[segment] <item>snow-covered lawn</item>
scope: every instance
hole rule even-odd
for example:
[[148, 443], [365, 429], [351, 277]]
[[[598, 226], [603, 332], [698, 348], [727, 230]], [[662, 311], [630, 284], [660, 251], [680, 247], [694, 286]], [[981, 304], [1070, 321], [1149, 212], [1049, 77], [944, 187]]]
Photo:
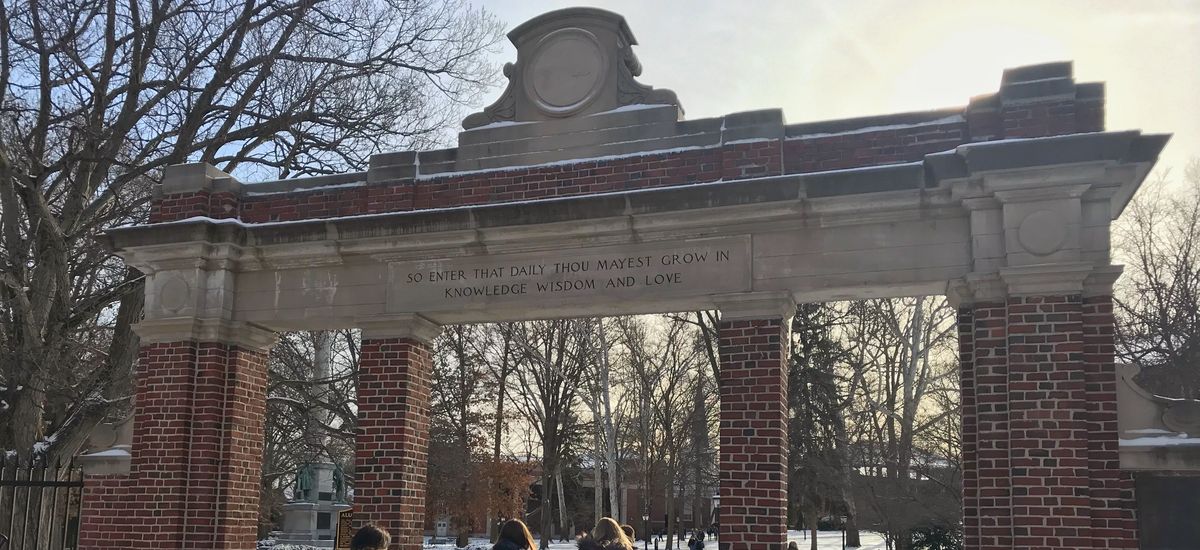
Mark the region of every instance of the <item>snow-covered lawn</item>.
[[[841, 550], [842, 535], [840, 531], [818, 532], [818, 550]], [[882, 535], [872, 532], [864, 531], [860, 533], [861, 550], [885, 550], [885, 545]], [[801, 550], [809, 550], [811, 542], [805, 534], [798, 531], [789, 531], [789, 540], [797, 542]], [[470, 543], [467, 548], [471, 550], [488, 550], [492, 547], [485, 539], [471, 539]], [[456, 550], [452, 541], [443, 543], [431, 544], [427, 542], [423, 547], [427, 550]], [[575, 542], [553, 542], [549, 546], [550, 550], [576, 550]], [[717, 546], [713, 540], [706, 540], [705, 550], [716, 550]], [[639, 541], [635, 548], [640, 549], [646, 548], [645, 542]], [[680, 550], [686, 550], [686, 545], [681, 543]], [[664, 545], [660, 544], [659, 549], [666, 550]], [[655, 548], [652, 541], [648, 548]]]

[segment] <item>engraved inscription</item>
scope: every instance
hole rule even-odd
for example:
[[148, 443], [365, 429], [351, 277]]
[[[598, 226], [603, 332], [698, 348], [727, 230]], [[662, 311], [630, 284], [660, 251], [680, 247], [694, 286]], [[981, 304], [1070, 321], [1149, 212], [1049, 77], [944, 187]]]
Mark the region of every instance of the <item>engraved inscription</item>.
[[572, 299], [608, 298], [625, 300], [684, 294], [749, 291], [750, 272], [749, 241], [745, 236], [658, 244], [597, 247], [569, 257], [557, 257], [552, 252], [468, 258], [457, 258], [391, 263], [389, 267], [388, 310], [393, 311], [430, 311], [509, 302], [535, 306], [540, 300], [555, 304]]

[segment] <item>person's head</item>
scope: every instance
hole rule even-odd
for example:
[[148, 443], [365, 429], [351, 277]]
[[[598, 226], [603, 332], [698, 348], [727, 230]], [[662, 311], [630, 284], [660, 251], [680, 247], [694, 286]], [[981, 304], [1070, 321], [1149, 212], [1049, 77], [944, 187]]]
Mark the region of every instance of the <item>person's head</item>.
[[391, 540], [390, 534], [385, 530], [373, 524], [368, 524], [358, 530], [352, 538], [350, 545], [351, 550], [387, 550], [390, 544]]
[[628, 524], [624, 524], [620, 526], [622, 531], [631, 542], [636, 539], [635, 532], [634, 528]]
[[788, 550], [799, 550], [799, 546], [798, 545], [795, 541], [790, 541], [792, 542], [789, 542]]
[[632, 543], [618, 523], [613, 518], [605, 517], [598, 520], [592, 534], [594, 540], [602, 542], [613, 541], [620, 542], [625, 548], [632, 548]]
[[532, 550], [536, 547], [531, 534], [527, 526], [520, 519], [510, 519], [504, 523], [500, 531], [499, 538], [516, 544], [520, 547]]

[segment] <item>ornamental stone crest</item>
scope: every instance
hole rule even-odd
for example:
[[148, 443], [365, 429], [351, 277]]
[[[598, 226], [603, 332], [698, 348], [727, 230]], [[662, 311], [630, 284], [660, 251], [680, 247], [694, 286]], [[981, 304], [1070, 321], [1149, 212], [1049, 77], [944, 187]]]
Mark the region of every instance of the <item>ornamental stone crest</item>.
[[466, 130], [498, 122], [542, 121], [598, 113], [630, 105], [674, 105], [682, 115], [682, 109], [674, 92], [641, 84], [634, 79], [641, 74], [641, 66], [631, 47], [637, 43], [623, 17], [615, 13], [593, 8], [570, 8], [543, 14], [513, 29], [507, 36], [518, 50], [516, 63], [505, 64], [504, 73], [509, 82], [500, 98], [481, 112], [470, 115], [462, 123]]

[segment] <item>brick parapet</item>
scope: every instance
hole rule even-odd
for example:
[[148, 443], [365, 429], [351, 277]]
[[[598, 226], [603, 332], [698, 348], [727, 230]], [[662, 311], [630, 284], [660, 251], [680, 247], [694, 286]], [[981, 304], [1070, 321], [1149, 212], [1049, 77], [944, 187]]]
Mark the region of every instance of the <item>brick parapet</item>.
[[429, 411], [432, 379], [432, 358], [428, 344], [413, 338], [364, 338], [362, 342], [358, 382], [358, 427], [355, 451], [355, 522], [360, 525], [370, 522], [381, 526], [391, 532], [394, 550], [419, 550], [422, 546], [430, 420]]
[[[242, 186], [225, 184], [230, 179], [217, 171], [205, 175], [208, 185], [169, 185], [171, 192], [153, 200], [150, 221], [156, 223], [202, 216], [221, 219], [236, 217], [248, 223], [301, 220], [508, 202], [827, 171], [920, 161], [929, 154], [976, 142], [1103, 131], [1103, 85], [1074, 83], [1070, 64], [1055, 63], [1007, 71], [999, 92], [975, 98], [963, 108], [832, 121], [784, 125], [780, 110], [763, 110], [679, 123], [654, 119], [645, 123], [644, 144], [614, 155], [605, 155], [602, 143], [592, 150], [580, 149], [580, 158], [547, 162], [532, 152], [523, 166], [518, 154], [511, 155], [513, 165], [453, 172], [460, 150], [388, 153], [374, 156], [368, 172]], [[196, 173], [186, 173], [187, 181], [202, 181]], [[562, 134], [561, 139], [569, 143], [574, 134]], [[256, 186], [271, 190], [266, 193], [254, 191]], [[622, 117], [620, 124], [634, 124]], [[514, 142], [537, 140], [525, 137]]]
[[787, 387], [785, 362], [787, 355], [786, 326], [782, 319], [722, 321], [719, 328], [720, 369], [720, 471], [719, 475], [721, 550], [783, 550], [786, 544], [787, 498]]

